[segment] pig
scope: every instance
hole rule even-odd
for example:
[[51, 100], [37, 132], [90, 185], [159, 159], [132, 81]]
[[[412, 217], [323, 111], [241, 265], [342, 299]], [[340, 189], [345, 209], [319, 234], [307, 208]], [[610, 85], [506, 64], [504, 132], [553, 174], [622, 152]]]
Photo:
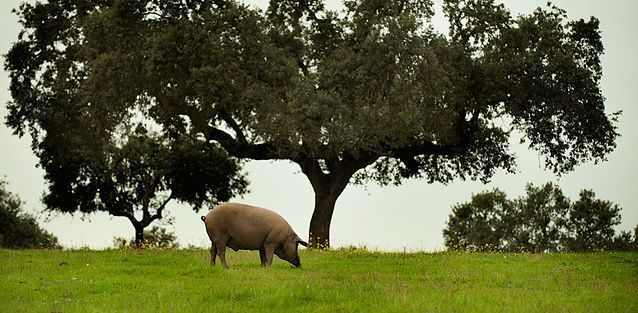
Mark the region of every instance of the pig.
[[309, 245], [299, 237], [285, 219], [278, 214], [268, 209], [237, 203], [224, 203], [210, 210], [207, 215], [200, 218], [205, 224], [207, 233], [211, 241], [211, 266], [215, 265], [217, 254], [224, 268], [228, 268], [225, 256], [226, 246], [236, 251], [241, 250], [258, 250], [260, 254], [261, 266], [271, 266], [273, 254], [297, 267], [301, 266], [298, 251], [298, 243], [306, 247]]

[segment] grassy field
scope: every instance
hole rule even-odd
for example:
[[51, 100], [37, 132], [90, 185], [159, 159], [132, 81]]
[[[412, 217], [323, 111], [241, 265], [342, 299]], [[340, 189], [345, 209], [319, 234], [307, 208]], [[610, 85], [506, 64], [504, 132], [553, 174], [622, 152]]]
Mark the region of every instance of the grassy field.
[[272, 268], [260, 268], [258, 254], [253, 252], [227, 252], [230, 270], [209, 266], [209, 253], [204, 250], [148, 250], [143, 252], [120, 250], [95, 251], [87, 250], [68, 251], [0, 250], [0, 312], [248, 312], [252, 311], [349, 312], [638, 312], [638, 253], [547, 254], [418, 253], [414, 254], [367, 252], [358, 250], [330, 251], [301, 251], [302, 268], [296, 269], [277, 259]]

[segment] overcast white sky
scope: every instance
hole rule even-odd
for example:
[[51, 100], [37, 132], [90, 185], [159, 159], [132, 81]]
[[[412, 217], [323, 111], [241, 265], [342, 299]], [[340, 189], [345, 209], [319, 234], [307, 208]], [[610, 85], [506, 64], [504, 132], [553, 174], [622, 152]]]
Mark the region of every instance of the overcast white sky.
[[[551, 181], [559, 184], [570, 199], [577, 199], [580, 189], [593, 189], [598, 197], [619, 204], [622, 208], [622, 223], [618, 230], [632, 230], [638, 223], [638, 167], [635, 163], [638, 158], [638, 87], [638, 39], [635, 31], [638, 27], [638, 0], [555, 0], [554, 4], [567, 10], [570, 19], [587, 18], [593, 15], [600, 19], [603, 39], [606, 51], [602, 59], [603, 71], [602, 87], [608, 113], [622, 110], [623, 114], [618, 125], [622, 137], [617, 140], [617, 148], [603, 164], [583, 164], [573, 172], [559, 178], [541, 168], [538, 154], [519, 145], [514, 145], [518, 156], [519, 170], [517, 174], [498, 173], [488, 185], [471, 181], [457, 181], [446, 186], [417, 180], [406, 181], [402, 186], [380, 187], [373, 183], [366, 186], [349, 186], [338, 200], [332, 222], [331, 237], [333, 246], [356, 245], [382, 250], [444, 250], [442, 232], [452, 207], [456, 203], [468, 201], [473, 193], [498, 187], [513, 198], [524, 193], [525, 184], [529, 182], [539, 185]], [[311, 186], [295, 164], [285, 162], [248, 162], [245, 169], [251, 182], [249, 194], [239, 201], [273, 209], [286, 218], [301, 237], [307, 238], [314, 197]], [[5, 105], [10, 99], [8, 74], [2, 70], [0, 80], [0, 176], [8, 181], [8, 188], [25, 202], [26, 210], [37, 214], [42, 210], [40, 199], [45, 189], [43, 171], [36, 167], [37, 161], [30, 148], [30, 137], [18, 138], [4, 125]], [[44, 228], [56, 235], [65, 247], [81, 247], [102, 248], [112, 245], [113, 236], [133, 237], [133, 228], [127, 220], [102, 214], [83, 217], [79, 216], [58, 215], [47, 221], [41, 220]], [[175, 222], [169, 229], [174, 230], [182, 244], [208, 245], [208, 240], [199, 216], [205, 212], [194, 213], [189, 207], [170, 202], [169, 215], [175, 217]], [[4, 55], [16, 39], [20, 29], [16, 17], [10, 12], [22, 1], [14, 0], [2, 0], [0, 6], [0, 53]], [[529, 13], [536, 7], [544, 5], [546, 0], [510, 0], [503, 1], [514, 14]], [[444, 31], [443, 17], [439, 16], [434, 19], [436, 29]], [[265, 9], [268, 0], [245, 1]], [[339, 8], [340, 1], [325, 1], [330, 8]]]

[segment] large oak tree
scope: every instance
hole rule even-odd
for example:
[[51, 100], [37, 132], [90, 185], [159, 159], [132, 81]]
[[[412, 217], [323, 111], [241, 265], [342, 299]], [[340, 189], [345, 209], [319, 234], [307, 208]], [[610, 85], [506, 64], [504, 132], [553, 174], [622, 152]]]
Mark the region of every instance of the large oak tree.
[[[233, 1], [173, 0], [50, 0], [47, 4], [25, 5], [20, 10], [25, 30], [8, 55], [7, 69], [11, 72], [13, 101], [7, 123], [19, 133], [30, 129], [38, 141], [39, 116], [66, 104], [103, 112], [96, 129], [110, 131], [111, 122], [143, 102], [146, 114], [169, 133], [199, 136], [211, 144], [220, 144], [230, 155], [244, 159], [289, 160], [298, 164], [315, 191], [315, 206], [310, 225], [310, 245], [329, 244], [329, 229], [336, 201], [350, 181], [374, 180], [385, 184], [415, 177], [446, 183], [456, 178], [488, 180], [497, 170], [514, 171], [516, 164], [508, 142], [513, 132], [520, 132], [530, 148], [542, 153], [547, 168], [561, 174], [586, 161], [601, 161], [616, 146], [615, 116], [606, 114], [600, 87], [602, 46], [597, 19], [566, 21], [566, 12], [554, 7], [540, 8], [528, 15], [514, 16], [502, 5], [489, 0], [443, 0], [443, 8], [450, 25], [448, 34], [437, 33], [430, 25], [434, 3], [429, 0], [373, 0], [345, 1], [341, 12], [328, 11], [321, 0], [272, 0], [266, 13]], [[74, 81], [74, 88], [63, 88], [66, 81]]]

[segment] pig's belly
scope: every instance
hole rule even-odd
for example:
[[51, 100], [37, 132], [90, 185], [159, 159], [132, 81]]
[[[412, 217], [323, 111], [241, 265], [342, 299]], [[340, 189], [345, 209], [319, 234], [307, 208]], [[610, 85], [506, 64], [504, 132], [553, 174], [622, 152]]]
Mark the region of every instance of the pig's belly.
[[235, 251], [242, 250], [260, 250], [262, 245], [260, 243], [253, 241], [245, 240], [241, 240], [234, 238], [231, 237], [227, 244], [227, 246]]

